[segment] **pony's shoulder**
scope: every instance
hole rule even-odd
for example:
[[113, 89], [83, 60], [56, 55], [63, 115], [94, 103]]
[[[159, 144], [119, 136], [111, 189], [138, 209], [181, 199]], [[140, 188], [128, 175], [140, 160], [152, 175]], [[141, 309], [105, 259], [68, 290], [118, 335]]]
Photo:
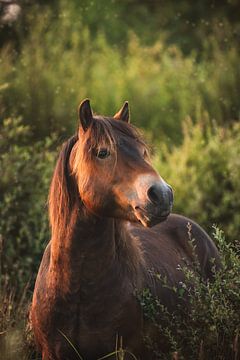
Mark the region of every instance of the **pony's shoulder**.
[[213, 260], [217, 268], [220, 266], [219, 254], [216, 246], [213, 241], [203, 228], [194, 221], [184, 216], [176, 214], [171, 214], [166, 220], [150, 228], [145, 228], [139, 225], [131, 225], [131, 233], [135, 236], [140, 237], [143, 243], [151, 243], [159, 249], [161, 255], [171, 253], [173, 250], [178, 251], [189, 259], [193, 259], [193, 246], [195, 249], [196, 255], [201, 265], [201, 267], [205, 276], [210, 278], [212, 275]]

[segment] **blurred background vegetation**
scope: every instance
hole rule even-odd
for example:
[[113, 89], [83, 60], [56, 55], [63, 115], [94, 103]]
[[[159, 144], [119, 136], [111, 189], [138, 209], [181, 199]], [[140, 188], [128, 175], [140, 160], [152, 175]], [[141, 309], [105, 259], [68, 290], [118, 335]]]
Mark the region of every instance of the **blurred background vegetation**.
[[[60, 144], [75, 131], [77, 124], [76, 108], [81, 99], [89, 97], [97, 114], [113, 115], [126, 99], [130, 102], [132, 123], [141, 128], [152, 146], [154, 163], [162, 176], [171, 184], [175, 191], [175, 211], [193, 218], [210, 232], [213, 224], [218, 224], [225, 232], [230, 242], [239, 239], [240, 210], [240, 123], [240, 61], [240, 4], [238, 0], [212, 1], [198, 0], [194, 2], [179, 0], [166, 1], [142, 0], [85, 0], [33, 1], [21, 1], [21, 13], [13, 22], [2, 21], [0, 28], [0, 224], [1, 277], [3, 286], [14, 286], [16, 293], [21, 292], [29, 280], [32, 288], [43, 250], [49, 239], [47, 212], [47, 196], [50, 179]], [[0, 19], [6, 15], [6, 3], [0, 2]]]

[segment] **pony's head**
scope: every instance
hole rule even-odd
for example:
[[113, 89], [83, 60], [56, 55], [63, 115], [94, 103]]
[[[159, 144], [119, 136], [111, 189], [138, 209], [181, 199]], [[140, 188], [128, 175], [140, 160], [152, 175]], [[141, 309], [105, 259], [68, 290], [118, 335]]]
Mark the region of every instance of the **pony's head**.
[[89, 212], [99, 216], [113, 217], [133, 221], [139, 221], [145, 226], [151, 226], [166, 219], [171, 211], [173, 202], [173, 195], [171, 187], [165, 182], [153, 168], [151, 164], [147, 147], [139, 133], [129, 122], [129, 109], [127, 101], [114, 117], [109, 117], [93, 115], [89, 100], [85, 99], [79, 106], [79, 122], [78, 139], [72, 149], [69, 160], [70, 170], [76, 179], [78, 190], [81, 200]]

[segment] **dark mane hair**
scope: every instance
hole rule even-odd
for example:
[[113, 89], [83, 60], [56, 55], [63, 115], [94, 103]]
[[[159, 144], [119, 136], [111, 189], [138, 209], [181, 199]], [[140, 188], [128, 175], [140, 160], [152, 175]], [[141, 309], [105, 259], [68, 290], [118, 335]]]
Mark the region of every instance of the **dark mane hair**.
[[73, 178], [70, 173], [69, 168], [69, 160], [72, 149], [78, 140], [78, 136], [74, 135], [64, 143], [60, 152], [55, 169], [53, 175], [51, 183], [48, 202], [49, 204], [49, 213], [50, 223], [52, 231], [52, 236], [57, 232], [59, 235], [65, 227], [68, 220], [69, 214], [75, 202], [76, 192], [76, 186]]
[[[129, 137], [137, 141], [146, 146], [139, 131], [132, 125], [122, 121], [111, 118], [100, 116], [94, 116], [93, 122], [82, 138], [76, 134], [64, 143], [59, 155], [51, 183], [49, 195], [49, 215], [52, 232], [52, 236], [59, 236], [65, 234], [68, 229], [70, 213], [76, 204], [76, 200], [80, 200], [75, 176], [80, 163], [83, 163], [82, 158], [84, 156], [84, 162], [87, 166], [91, 165], [89, 160], [93, 149], [97, 151], [102, 147], [107, 146], [115, 151], [120, 138], [119, 134], [125, 137]], [[74, 159], [73, 160], [74, 164], [73, 169], [70, 169], [69, 164], [70, 156], [74, 146], [78, 141], [82, 142], [76, 148], [76, 150], [73, 155]]]

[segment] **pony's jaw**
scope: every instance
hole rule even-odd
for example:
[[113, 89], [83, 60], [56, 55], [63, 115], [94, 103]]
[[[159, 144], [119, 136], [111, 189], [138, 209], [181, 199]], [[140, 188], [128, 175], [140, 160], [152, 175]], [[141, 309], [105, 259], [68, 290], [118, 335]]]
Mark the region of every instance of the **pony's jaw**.
[[166, 220], [170, 214], [170, 210], [168, 213], [167, 211], [165, 215], [155, 215], [155, 214], [145, 210], [144, 208], [139, 208], [141, 207], [136, 206], [134, 212], [136, 219], [145, 227], [151, 227], [155, 225]]

